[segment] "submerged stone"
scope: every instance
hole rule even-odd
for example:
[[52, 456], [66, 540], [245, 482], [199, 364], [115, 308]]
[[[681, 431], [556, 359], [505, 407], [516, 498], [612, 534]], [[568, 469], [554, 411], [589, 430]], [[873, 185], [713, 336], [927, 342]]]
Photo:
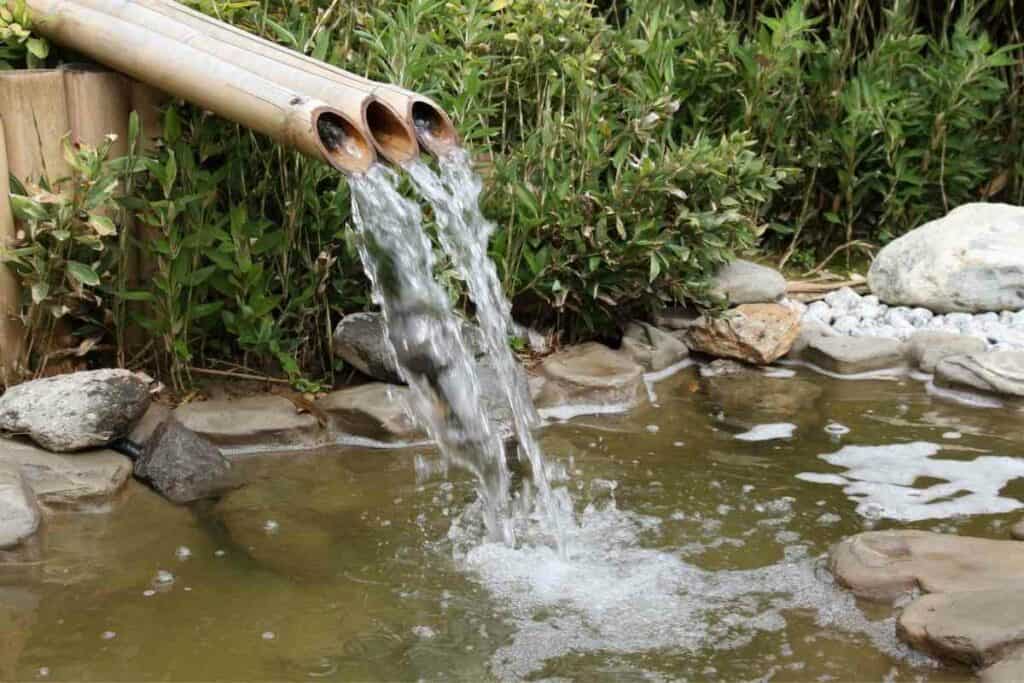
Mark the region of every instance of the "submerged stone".
[[148, 441], [142, 455], [135, 463], [134, 470], [136, 476], [149, 482], [157, 491], [174, 503], [183, 504], [217, 496], [237, 486], [237, 482], [231, 471], [231, 464], [213, 444], [182, 425], [172, 418], [159, 426]]
[[777, 304], [744, 304], [728, 311], [720, 317], [705, 316], [687, 331], [687, 343], [691, 350], [703, 352], [713, 356], [736, 359], [759, 365], [768, 364], [785, 355], [796, 340], [800, 331], [800, 319], [798, 314], [790, 308]]
[[891, 602], [916, 589], [929, 593], [947, 593], [976, 590], [1020, 590], [1024, 572], [1024, 543], [958, 536], [913, 530], [863, 532], [846, 539], [836, 546], [830, 554], [830, 568], [837, 580], [859, 596], [870, 599]]
[[273, 395], [257, 395], [234, 400], [218, 400], [193, 402], [178, 407], [174, 412], [174, 418], [187, 428], [216, 444], [225, 447], [255, 446], [266, 447], [312, 446], [317, 444], [323, 437], [318, 421], [314, 416], [307, 413], [299, 413], [294, 404], [285, 397]]
[[634, 320], [627, 326], [622, 341], [622, 350], [630, 355], [634, 361], [649, 371], [659, 371], [669, 367], [685, 359], [689, 354], [689, 350], [684, 342], [672, 335], [652, 325]]
[[41, 515], [32, 492], [17, 466], [0, 462], [0, 550], [13, 548], [35, 533], [41, 523]]
[[754, 303], [770, 303], [778, 301], [786, 293], [786, 279], [776, 270], [745, 260], [737, 259], [719, 269], [713, 278], [711, 284], [713, 295], [726, 299], [732, 305]]
[[0, 444], [0, 462], [20, 468], [26, 480], [39, 502], [49, 507], [65, 509], [87, 508], [108, 501], [121, 492], [132, 474], [132, 463], [128, 458], [111, 450], [101, 450], [64, 455], [48, 452], [31, 444], [13, 440], [1, 439]]
[[126, 435], [150, 405], [150, 378], [119, 368], [72, 373], [31, 381], [9, 388], [0, 399], [0, 431], [28, 436], [42, 447], [55, 452], [69, 452], [104, 446]]

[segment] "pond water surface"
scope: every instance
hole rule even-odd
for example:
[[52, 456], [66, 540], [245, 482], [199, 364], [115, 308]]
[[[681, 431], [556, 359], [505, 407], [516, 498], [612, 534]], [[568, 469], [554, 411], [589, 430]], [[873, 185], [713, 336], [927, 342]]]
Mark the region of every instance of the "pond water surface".
[[977, 408], [935, 397], [914, 379], [843, 381], [797, 369], [739, 378], [702, 379], [692, 366], [657, 384], [643, 405], [623, 415], [585, 416], [547, 426], [540, 435], [547, 456], [565, 468], [580, 522], [564, 558], [542, 545], [512, 549], [479, 541], [470, 483], [457, 473], [417, 480], [416, 459], [433, 457], [424, 446], [385, 451], [352, 448], [238, 458], [250, 484], [217, 504], [177, 509], [135, 484], [111, 512], [51, 516], [35, 560], [0, 566], [0, 678], [7, 680], [516, 680], [970, 680], [971, 673], [940, 667], [897, 643], [891, 608], [859, 602], [832, 585], [822, 557], [833, 543], [865, 529], [908, 527], [1005, 539], [1024, 494], [1019, 445], [1024, 427], [1017, 407]]

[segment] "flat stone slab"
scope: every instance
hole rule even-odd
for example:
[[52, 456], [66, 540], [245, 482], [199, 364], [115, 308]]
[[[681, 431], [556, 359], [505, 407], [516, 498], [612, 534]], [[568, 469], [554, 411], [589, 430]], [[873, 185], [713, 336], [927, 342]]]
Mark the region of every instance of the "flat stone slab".
[[721, 268], [714, 276], [711, 283], [711, 291], [713, 295], [726, 299], [732, 305], [755, 303], [769, 303], [778, 301], [786, 293], [786, 279], [774, 269], [741, 259], [737, 259]]
[[689, 354], [689, 350], [685, 343], [671, 334], [652, 325], [643, 322], [635, 321], [627, 325], [622, 341], [622, 351], [629, 354], [635, 362], [642, 366], [647, 370], [656, 372], [669, 367], [685, 359]]
[[0, 463], [0, 549], [13, 548], [35, 533], [41, 521], [41, 515], [33, 495], [18, 466], [8, 463]]
[[307, 413], [299, 413], [293, 403], [284, 397], [272, 395], [260, 395], [233, 400], [220, 400], [196, 402], [183, 405], [174, 411], [174, 416], [181, 424], [216, 444], [225, 447], [261, 446], [274, 447], [313, 446], [324, 438], [316, 417]]
[[995, 664], [979, 672], [980, 683], [1019, 683], [1024, 680], [1024, 647], [1020, 647]]
[[1024, 579], [1024, 543], [955, 536], [915, 530], [867, 532], [855, 535], [839, 543], [830, 553], [830, 568], [837, 581], [861, 597], [890, 602], [915, 589], [930, 593], [948, 593], [964, 591], [1007, 589], [1020, 590]]
[[691, 350], [705, 353], [717, 357], [735, 359], [758, 365], [769, 364], [789, 352], [800, 333], [800, 316], [793, 310], [780, 304], [744, 304], [728, 311], [719, 317], [706, 316], [687, 330], [686, 341]]
[[907, 352], [905, 344], [893, 339], [865, 337], [821, 336], [810, 341], [802, 355], [806, 360], [825, 370], [839, 374], [857, 374], [897, 367], [904, 364]]
[[408, 439], [424, 436], [405, 409], [405, 400], [410, 390], [406, 387], [383, 383], [370, 383], [333, 392], [316, 401], [316, 405], [327, 415], [332, 429], [337, 433], [342, 433], [380, 440]]
[[968, 388], [990, 393], [1024, 398], [1024, 351], [994, 351], [945, 357], [937, 365], [935, 371], [936, 382], [941, 385], [959, 388]]
[[595, 342], [591, 342], [565, 349], [549, 356], [539, 366], [539, 372], [546, 380], [537, 399], [538, 407], [551, 407], [565, 404], [608, 405], [631, 405], [635, 403], [642, 384], [643, 368], [626, 355]]
[[903, 611], [898, 620], [897, 634], [912, 646], [944, 660], [962, 663], [975, 668], [993, 664], [1024, 643], [1024, 575], [1015, 588], [970, 591], [927, 595], [916, 600]]
[[987, 350], [987, 343], [981, 338], [942, 331], [922, 330], [912, 334], [908, 341], [909, 354], [914, 363], [924, 372], [933, 373], [938, 363], [945, 358], [951, 356], [983, 352]]
[[70, 508], [89, 507], [109, 501], [124, 488], [132, 473], [132, 462], [127, 457], [108, 449], [65, 455], [51, 453], [26, 442], [2, 439], [0, 443], [0, 463], [18, 467], [38, 501], [48, 507], [65, 509]]
[[111, 442], [126, 435], [145, 412], [150, 403], [150, 378], [126, 370], [105, 369], [71, 373], [27, 382], [9, 388], [0, 399], [0, 430], [17, 435], [23, 434], [50, 451], [69, 452], [105, 446]]

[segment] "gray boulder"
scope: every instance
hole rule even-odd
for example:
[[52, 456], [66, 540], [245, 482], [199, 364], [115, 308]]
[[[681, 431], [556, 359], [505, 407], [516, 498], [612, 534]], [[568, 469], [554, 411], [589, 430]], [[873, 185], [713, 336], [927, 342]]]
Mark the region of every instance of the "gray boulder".
[[894, 339], [871, 337], [822, 336], [810, 341], [802, 356], [809, 362], [825, 370], [840, 374], [855, 374], [897, 367], [904, 363], [906, 355], [906, 345]]
[[919, 306], [942, 313], [955, 311], [976, 312], [1024, 309], [1024, 207], [1002, 204], [973, 203], [958, 207], [944, 217], [928, 223], [892, 242], [880, 251], [870, 268], [868, 279], [871, 291], [889, 305]]
[[127, 457], [108, 449], [65, 455], [52, 453], [26, 442], [0, 438], [0, 462], [20, 469], [35, 498], [45, 507], [65, 510], [91, 509], [109, 502], [124, 489], [132, 473], [132, 463]]
[[716, 273], [711, 282], [712, 294], [725, 299], [732, 305], [776, 302], [786, 293], [786, 279], [775, 270], [749, 261], [738, 259], [724, 266]]
[[1015, 397], [1024, 397], [1024, 351], [994, 351], [946, 357], [937, 364], [935, 371], [936, 382], [941, 385], [956, 388], [966, 388]]
[[73, 373], [27, 382], [10, 388], [0, 399], [0, 430], [15, 434], [24, 434], [46, 449], [57, 452], [68, 452], [103, 446], [128, 434], [137, 420], [141, 418], [150, 404], [150, 378], [118, 368]]
[[685, 343], [676, 337], [652, 325], [634, 320], [627, 326], [622, 341], [622, 350], [629, 354], [633, 360], [649, 371], [659, 371], [669, 367], [689, 356], [689, 350]]
[[937, 364], [945, 357], [986, 351], [987, 346], [984, 340], [976, 337], [941, 331], [929, 330], [916, 331], [909, 339], [908, 344], [910, 357], [918, 367], [925, 372], [933, 373]]
[[232, 474], [230, 463], [215, 446], [175, 420], [171, 419], [158, 426], [147, 442], [141, 457], [135, 462], [134, 471], [136, 476], [149, 482], [155, 489], [172, 502], [182, 504], [217, 496], [239, 485]]
[[10, 464], [0, 463], [0, 550], [14, 547], [35, 533], [41, 521], [41, 515], [33, 494], [18, 467]]

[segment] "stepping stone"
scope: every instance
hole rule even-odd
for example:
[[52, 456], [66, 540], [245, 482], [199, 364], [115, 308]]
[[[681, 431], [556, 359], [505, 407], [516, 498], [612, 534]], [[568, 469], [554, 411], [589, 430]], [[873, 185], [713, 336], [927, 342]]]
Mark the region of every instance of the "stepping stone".
[[1015, 397], [1024, 397], [1024, 351], [994, 351], [946, 357], [938, 363], [935, 370], [936, 382], [941, 385], [957, 388], [966, 388]]
[[388, 440], [420, 438], [424, 436], [404, 408], [409, 391], [407, 387], [383, 383], [370, 383], [332, 392], [315, 403], [328, 417], [331, 428], [336, 432], [378, 440]]
[[631, 405], [636, 403], [642, 383], [643, 369], [626, 354], [618, 352], [598, 343], [591, 342], [565, 349], [545, 358], [537, 370], [546, 379], [537, 398], [537, 407], [552, 407], [569, 404], [602, 406], [607, 405]]
[[898, 340], [874, 337], [821, 336], [810, 342], [803, 355], [806, 360], [825, 370], [839, 374], [857, 374], [896, 367], [903, 365], [906, 357], [906, 345]]
[[218, 445], [224, 447], [261, 446], [270, 447], [313, 446], [324, 438], [316, 417], [307, 413], [299, 413], [293, 403], [284, 397], [273, 395], [259, 395], [233, 400], [220, 400], [193, 402], [178, 407], [174, 412], [174, 416], [182, 425]]
[[0, 465], [14, 466], [20, 469], [35, 498], [46, 507], [64, 509], [90, 508], [108, 502], [120, 493], [131, 477], [132, 463], [127, 457], [108, 449], [77, 453], [69, 455], [51, 453], [30, 443], [14, 440], [0, 439]]
[[1006, 589], [1021, 590], [1024, 579], [1024, 543], [955, 536], [915, 530], [865, 532], [846, 539], [833, 549], [830, 555], [830, 568], [837, 581], [863, 598], [890, 602], [916, 589], [929, 593], [947, 593], [963, 591]]
[[951, 356], [983, 352], [988, 348], [985, 341], [977, 337], [941, 331], [922, 330], [914, 333], [908, 340], [909, 354], [914, 363], [923, 371], [929, 373], [934, 373], [938, 363], [945, 358]]
[[715, 296], [725, 299], [732, 305], [755, 303], [772, 303], [782, 298], [786, 290], [786, 279], [774, 269], [741, 259], [737, 259], [719, 269], [711, 281], [711, 293]]

